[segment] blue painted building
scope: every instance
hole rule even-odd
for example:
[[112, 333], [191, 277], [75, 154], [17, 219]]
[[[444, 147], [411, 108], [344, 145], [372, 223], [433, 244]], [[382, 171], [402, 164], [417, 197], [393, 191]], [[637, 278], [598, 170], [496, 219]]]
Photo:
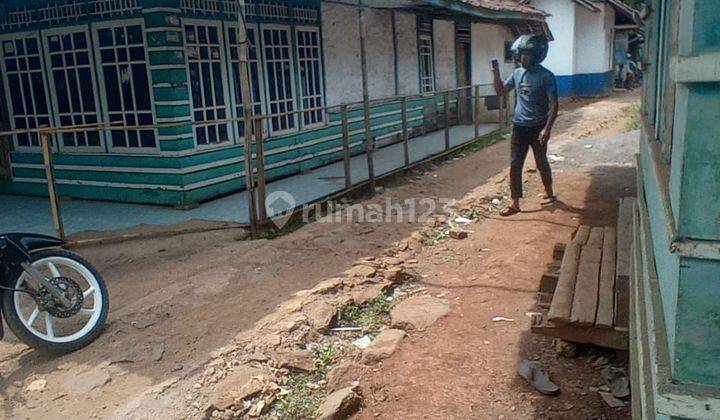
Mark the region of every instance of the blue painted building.
[[559, 93], [561, 97], [580, 96], [602, 96], [610, 93], [613, 86], [614, 60], [614, 46], [616, 36], [626, 36], [626, 31], [636, 26], [637, 13], [618, 0], [531, 0], [529, 4], [548, 13], [547, 21], [555, 39], [551, 45], [549, 53], [544, 65], [556, 74]]
[[[243, 110], [239, 85], [237, 18], [239, 7], [245, 7], [250, 44], [250, 68], [254, 114], [276, 115], [266, 120], [265, 163], [268, 180], [295, 174], [342, 158], [342, 128], [338, 105], [355, 102], [350, 108], [350, 141], [352, 154], [363, 152], [364, 128], [362, 107], [356, 103], [362, 98], [357, 2], [322, 2], [318, 0], [249, 1], [244, 4], [228, 0], [4, 0], [0, 6], [0, 65], [4, 127], [15, 130], [43, 126], [63, 127], [103, 124], [132, 126], [161, 125], [155, 129], [83, 131], [53, 135], [56, 175], [60, 195], [78, 198], [175, 205], [196, 203], [245, 188], [245, 178]], [[403, 95], [425, 95], [407, 102], [411, 133], [437, 129], [437, 111], [443, 107], [443, 98], [434, 92], [486, 81], [489, 58], [502, 58], [505, 44], [519, 34], [535, 31], [547, 32], [543, 13], [524, 5], [483, 0], [451, 1], [425, 0], [380, 1], [365, 0], [369, 92], [372, 99]], [[22, 133], [11, 136], [0, 150], [0, 193], [47, 195], [38, 135]], [[371, 108], [372, 136], [391, 142], [401, 131], [400, 102], [391, 102]], [[480, 111], [485, 119], [498, 118], [496, 113]], [[457, 99], [451, 99], [450, 107], [460, 114]], [[491, 42], [478, 35], [487, 32], [494, 34]]]
[[718, 27], [718, 4], [716, 0], [647, 0], [644, 21], [646, 41], [644, 59], [647, 63], [643, 93], [641, 145], [638, 166], [638, 207], [635, 222], [635, 274], [631, 282], [631, 360], [633, 389], [634, 417], [648, 419], [688, 418], [693, 419], [720, 419], [720, 134], [720, 31]]

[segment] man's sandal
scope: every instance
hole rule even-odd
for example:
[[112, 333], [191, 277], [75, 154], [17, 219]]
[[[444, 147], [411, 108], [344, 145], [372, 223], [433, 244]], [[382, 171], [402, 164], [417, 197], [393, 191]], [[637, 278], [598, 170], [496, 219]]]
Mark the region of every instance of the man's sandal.
[[518, 207], [508, 206], [499, 213], [501, 217], [507, 217], [520, 213], [521, 211]]
[[543, 201], [542, 200], [541, 205], [549, 205], [554, 203], [557, 202], [557, 196], [555, 195], [547, 195], [547, 194], [542, 197]]

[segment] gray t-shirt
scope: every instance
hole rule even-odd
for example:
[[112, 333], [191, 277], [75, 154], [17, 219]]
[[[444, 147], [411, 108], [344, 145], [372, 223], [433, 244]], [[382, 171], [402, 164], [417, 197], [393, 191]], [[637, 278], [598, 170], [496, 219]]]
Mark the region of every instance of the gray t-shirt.
[[544, 125], [548, 118], [550, 98], [557, 98], [557, 89], [555, 76], [552, 72], [540, 65], [527, 69], [521, 67], [514, 70], [510, 77], [505, 82], [505, 86], [510, 89], [516, 88], [516, 101], [515, 114], [513, 120], [514, 125], [528, 127], [535, 127]]

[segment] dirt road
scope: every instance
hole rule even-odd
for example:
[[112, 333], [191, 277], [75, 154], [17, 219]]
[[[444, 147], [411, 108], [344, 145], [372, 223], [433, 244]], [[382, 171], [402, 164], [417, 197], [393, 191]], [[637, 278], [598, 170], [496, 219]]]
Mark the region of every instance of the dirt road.
[[[212, 353], [298, 291], [309, 287], [350, 267], [359, 258], [372, 255], [411, 234], [418, 226], [413, 223], [312, 223], [277, 239], [246, 241], [241, 231], [232, 230], [137, 241], [81, 249], [82, 253], [97, 265], [108, 281], [112, 307], [108, 327], [101, 339], [85, 350], [59, 358], [45, 358], [10, 338], [0, 344], [0, 416], [7, 418], [62, 418], [151, 417], [157, 408], [147, 396], [147, 390], [182, 383], [201, 370]], [[565, 236], [581, 218], [593, 216], [608, 219], [612, 198], [596, 209], [573, 215], [572, 211], [591, 203], [584, 193], [589, 188], [599, 194], [611, 185], [627, 185], [631, 170], [592, 176], [569, 159], [558, 167], [560, 189], [569, 207], [552, 214], [551, 223], [535, 222], [544, 228], [530, 231], [531, 222], [516, 223], [490, 222], [473, 236], [493, 250], [505, 250], [496, 256], [480, 259], [470, 240], [461, 246], [470, 246], [451, 260], [484, 275], [473, 282], [493, 286], [486, 289], [474, 286], [463, 289], [484, 291], [470, 294], [453, 309], [453, 315], [426, 335], [413, 336], [410, 340], [429, 344], [444, 334], [470, 336], [472, 332], [486, 324], [487, 314], [503, 312], [507, 299], [514, 299], [512, 308], [528, 308], [537, 270], [548, 254], [542, 248]], [[405, 180], [371, 199], [377, 203], [427, 197], [460, 199], [508, 167], [509, 143], [504, 141], [479, 151], [409, 175]], [[563, 104], [552, 152], [562, 154], [574, 145], [569, 139], [603, 137], [625, 129], [628, 113], [624, 109], [637, 99], [627, 94], [601, 100], [583, 100]], [[446, 361], [465, 359], [476, 367], [474, 379], [493, 392], [464, 394], [469, 399], [494, 405], [494, 401], [480, 398], [503, 390], [495, 387], [499, 376], [506, 386], [514, 381], [501, 364], [491, 366], [492, 375], [483, 376], [481, 367], [493, 359], [475, 360], [469, 355], [502, 355], [504, 361], [517, 358], [518, 338], [528, 345], [532, 344], [523, 321], [498, 329], [487, 350], [474, 344]], [[448, 258], [450, 254], [428, 249], [427, 275], [441, 278], [446, 289], [467, 272], [453, 272], [431, 257]], [[26, 387], [38, 378], [48, 382], [41, 391], [25, 392]], [[409, 397], [396, 403], [425, 412], [411, 403], [410, 387], [398, 392]], [[403, 363], [402, 354], [385, 366], [400, 373]], [[435, 361], [408, 378], [421, 381]], [[452, 318], [472, 315], [474, 322], [451, 323]], [[400, 409], [396, 405], [378, 402], [384, 411]], [[174, 407], [163, 407], [156, 413], [166, 413]], [[511, 252], [515, 263], [509, 264], [507, 252]], [[520, 217], [532, 219], [543, 216], [530, 214]], [[519, 320], [523, 314], [512, 313]], [[186, 401], [175, 401], [181, 407]]]

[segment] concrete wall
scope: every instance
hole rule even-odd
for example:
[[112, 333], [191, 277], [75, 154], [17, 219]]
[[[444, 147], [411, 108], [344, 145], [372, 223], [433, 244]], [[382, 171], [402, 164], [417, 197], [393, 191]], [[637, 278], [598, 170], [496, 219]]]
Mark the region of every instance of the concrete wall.
[[551, 15], [547, 19], [548, 25], [555, 39], [550, 45], [548, 56], [543, 65], [558, 76], [569, 76], [575, 74], [575, 20], [576, 4], [570, 0], [533, 0], [532, 6], [540, 9]]
[[[505, 80], [515, 68], [514, 62], [504, 63], [504, 50], [505, 42], [512, 41], [514, 36], [507, 26], [491, 24], [472, 24], [471, 36], [472, 58], [472, 84], [485, 84], [492, 83], [491, 60], [496, 59], [500, 62], [501, 77]], [[483, 99], [481, 99], [478, 115], [481, 122], [498, 122], [499, 114], [497, 110], [488, 110]], [[493, 87], [481, 87], [481, 95], [494, 94]], [[514, 102], [514, 95], [510, 94], [509, 99], [511, 109]]]
[[607, 18], [611, 16], [614, 18], [613, 11], [609, 6], [605, 6], [600, 12], [593, 12], [583, 7], [577, 7], [576, 11], [575, 32], [576, 39], [575, 60], [575, 73], [580, 74], [586, 74], [603, 73], [610, 70], [610, 51], [611, 43], [612, 23], [608, 26]]
[[[352, 7], [322, 2], [322, 22], [324, 57], [324, 63], [326, 75], [326, 90], [328, 106], [332, 106], [345, 102], [352, 102], [362, 100], [362, 91], [360, 87], [362, 82], [358, 19], [357, 10]], [[349, 86], [358, 86], [358, 88], [349, 88]]]
[[438, 91], [450, 89], [457, 87], [457, 73], [455, 57], [455, 31], [454, 22], [443, 20], [433, 20], [433, 39], [436, 87]]
[[[366, 40], [366, 44], [368, 64], [368, 71], [369, 93], [371, 99], [377, 99], [394, 95], [395, 89], [395, 80], [394, 76], [395, 66], [393, 47], [392, 20], [391, 12], [383, 10], [373, 10], [371, 9], [366, 11], [366, 18], [365, 22], [367, 35]], [[346, 84], [345, 90], [349, 88]], [[361, 89], [361, 85], [356, 86]]]
[[418, 56], [417, 33], [417, 17], [413, 14], [396, 12], [395, 16], [396, 30], [396, 38], [398, 54], [398, 58], [399, 94], [415, 94], [419, 93], [419, 75]]

